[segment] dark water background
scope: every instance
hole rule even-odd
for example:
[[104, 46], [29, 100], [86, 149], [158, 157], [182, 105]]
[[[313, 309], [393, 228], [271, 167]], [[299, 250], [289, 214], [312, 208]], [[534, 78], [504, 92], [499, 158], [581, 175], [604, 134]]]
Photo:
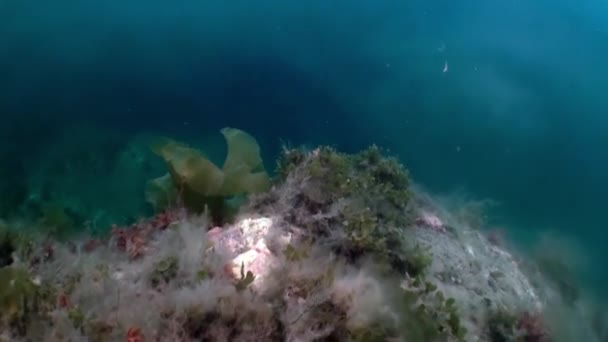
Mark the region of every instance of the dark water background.
[[[276, 155], [282, 141], [306, 145], [331, 144], [345, 151], [355, 151], [374, 142], [391, 149], [408, 167], [416, 180], [431, 190], [443, 194], [460, 188], [477, 197], [494, 199], [502, 203], [495, 217], [520, 241], [531, 242], [541, 231], [555, 230], [579, 241], [595, 264], [587, 276], [596, 284], [608, 284], [604, 248], [608, 240], [606, 213], [608, 209], [608, 5], [601, 1], [502, 1], [472, 0], [362, 1], [328, 0], [194, 1], [0, 0], [0, 131], [6, 180], [23, 176], [18, 159], [44, 152], [46, 140], [55, 135], [72, 136], [75, 122], [100, 125], [122, 136], [151, 131], [195, 141], [214, 134], [225, 125], [246, 130], [258, 138], [266, 156]], [[446, 61], [450, 70], [442, 73]]]

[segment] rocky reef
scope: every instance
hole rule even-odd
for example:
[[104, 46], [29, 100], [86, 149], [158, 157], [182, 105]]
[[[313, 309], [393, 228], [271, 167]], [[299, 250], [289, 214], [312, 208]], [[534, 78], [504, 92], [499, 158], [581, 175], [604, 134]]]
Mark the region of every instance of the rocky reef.
[[[96, 237], [81, 235], [59, 240], [30, 232], [9, 221], [2, 223], [0, 242], [0, 341], [449, 341], [539, 341], [562, 340], [545, 320], [548, 290], [522, 262], [493, 238], [460, 220], [423, 192], [415, 189], [406, 168], [374, 146], [355, 154], [346, 154], [325, 146], [313, 150], [285, 149], [277, 163], [277, 177], [271, 180], [260, 166], [259, 149], [238, 131], [225, 131], [227, 139], [238, 137], [250, 142], [243, 154], [232, 149], [222, 171], [191, 148], [170, 141], [158, 149], [169, 167], [169, 175], [155, 182], [154, 195], [167, 188], [172, 200], [156, 206], [157, 213], [128, 226], [114, 226], [110, 234]], [[192, 208], [208, 199], [228, 201], [240, 193], [248, 197], [227, 215], [225, 204]], [[179, 185], [185, 185], [190, 194], [186, 202], [180, 199]], [[226, 178], [232, 176], [231, 184], [210, 184], [209, 180]], [[196, 173], [213, 169], [213, 177]], [[240, 168], [238, 156], [247, 161]]]

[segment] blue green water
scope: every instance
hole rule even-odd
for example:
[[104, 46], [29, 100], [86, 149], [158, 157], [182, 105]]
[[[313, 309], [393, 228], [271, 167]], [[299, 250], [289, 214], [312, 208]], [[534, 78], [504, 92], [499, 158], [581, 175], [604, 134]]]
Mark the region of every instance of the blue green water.
[[[600, 1], [484, 1], [480, 0], [450, 1], [273, 0], [251, 1], [141, 1], [64, 0], [49, 2], [25, 0], [0, 0], [0, 96], [2, 177], [10, 184], [22, 183], [57, 135], [71, 137], [78, 146], [77, 124], [100, 125], [115, 135], [99, 138], [119, 145], [135, 133], [155, 132], [202, 144], [216, 136], [223, 126], [239, 127], [257, 137], [266, 156], [275, 156], [282, 143], [314, 145], [327, 143], [351, 152], [376, 142], [398, 155], [417, 181], [434, 192], [447, 193], [460, 188], [478, 198], [491, 198], [502, 203], [493, 214], [496, 224], [507, 228], [515, 240], [533, 245], [537, 235], [546, 230], [557, 231], [581, 243], [593, 264], [585, 275], [596, 285], [608, 284], [608, 270], [601, 265], [608, 236], [605, 214], [608, 188], [608, 78], [608, 5]], [[100, 187], [82, 188], [83, 193]]]

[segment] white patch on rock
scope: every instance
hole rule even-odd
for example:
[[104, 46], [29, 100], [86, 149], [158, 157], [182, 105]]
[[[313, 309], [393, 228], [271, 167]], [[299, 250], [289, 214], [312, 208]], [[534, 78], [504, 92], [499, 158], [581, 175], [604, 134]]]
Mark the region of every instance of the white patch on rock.
[[254, 219], [248, 218], [238, 222], [236, 225], [237, 227], [242, 233], [244, 237], [244, 243], [248, 246], [252, 246], [256, 244], [258, 240], [266, 236], [273, 224], [273, 220], [270, 218], [256, 218]]
[[221, 232], [221, 236], [217, 236], [219, 232], [214, 232], [214, 240], [221, 245], [231, 251], [236, 255], [231, 261], [230, 266], [232, 273], [237, 278], [241, 278], [241, 267], [246, 275], [250, 270], [256, 278], [251, 286], [254, 290], [259, 289], [264, 280], [273, 269], [279, 265], [279, 261], [277, 257], [268, 246], [269, 243], [273, 243], [288, 244], [291, 240], [291, 235], [285, 232], [271, 239], [271, 235], [270, 231], [273, 227], [274, 222], [273, 218], [263, 217], [261, 218], [247, 218], [240, 221]]
[[471, 336], [478, 336], [483, 334], [483, 326], [477, 323], [484, 321], [483, 313], [487, 310], [488, 300], [492, 306], [510, 308], [527, 308], [531, 310], [537, 308], [541, 305], [539, 298], [534, 288], [519, 266], [512, 254], [498, 247], [493, 245], [478, 232], [460, 224], [458, 227], [459, 237], [455, 238], [436, 229], [419, 229], [413, 230], [415, 240], [424, 247], [429, 249], [429, 254], [433, 255], [433, 260], [428, 270], [429, 276], [436, 279], [436, 285], [446, 296], [454, 298], [462, 311], [463, 324], [469, 331]]

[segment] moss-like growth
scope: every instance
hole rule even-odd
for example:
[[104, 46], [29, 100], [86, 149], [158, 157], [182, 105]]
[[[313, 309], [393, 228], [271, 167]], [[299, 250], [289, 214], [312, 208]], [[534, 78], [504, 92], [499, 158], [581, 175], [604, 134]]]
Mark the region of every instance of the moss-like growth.
[[73, 307], [75, 308], [71, 308], [68, 312], [68, 318], [76, 329], [81, 329], [83, 326], [85, 322], [86, 317], [82, 311], [79, 307]]
[[423, 274], [427, 268], [431, 265], [432, 261], [432, 257], [428, 254], [429, 253], [417, 244], [414, 248], [408, 247], [405, 253], [406, 258], [405, 262], [407, 271], [409, 275], [413, 277], [417, 277]]
[[111, 336], [116, 327], [105, 321], [98, 319], [94, 319], [90, 320], [86, 320], [84, 324], [84, 331], [89, 341], [96, 342], [103, 342], [111, 340]]
[[311, 235], [316, 236], [330, 235], [332, 229], [342, 229], [346, 234], [347, 240], [339, 249], [342, 254], [354, 259], [364, 256], [371, 256], [381, 263], [403, 272], [407, 266], [403, 257], [405, 250], [402, 229], [411, 224], [411, 217], [408, 213], [408, 205], [410, 201], [409, 178], [407, 171], [396, 159], [383, 156], [379, 148], [373, 146], [357, 154], [352, 155], [340, 153], [329, 147], [322, 147], [311, 152], [299, 150], [285, 150], [278, 163], [277, 174], [285, 181], [289, 177], [297, 177], [302, 187], [296, 205], [303, 205], [311, 215], [332, 211], [332, 215], [326, 215], [323, 222], [310, 220], [306, 218], [299, 222], [300, 217], [294, 217], [295, 223], [308, 229]]
[[432, 282], [424, 281], [420, 278], [410, 279], [405, 290], [389, 280], [388, 290], [395, 286], [397, 291], [388, 291], [389, 301], [392, 313], [390, 316], [379, 317], [365, 325], [349, 332], [349, 340], [356, 341], [383, 341], [391, 338], [402, 341], [428, 341], [432, 342], [449, 341], [465, 342], [467, 330], [462, 324], [460, 315], [457, 308], [456, 301], [452, 298], [446, 298], [442, 292]]
[[6, 225], [0, 224], [0, 267], [11, 265], [13, 262], [14, 257], [27, 262], [32, 256], [34, 252], [34, 240], [32, 235], [24, 231], [19, 231]]
[[196, 274], [196, 279], [200, 281], [202, 281], [206, 280], [211, 277], [211, 272], [207, 269], [206, 268], [199, 270]]
[[506, 342], [515, 340], [516, 335], [516, 331], [517, 317], [513, 314], [505, 310], [493, 310], [489, 315], [487, 322], [487, 329], [489, 337], [492, 342]]
[[431, 282], [422, 282], [419, 278], [413, 280], [408, 289], [403, 292], [400, 303], [400, 322], [399, 329], [400, 335], [408, 340], [417, 341], [443, 341], [448, 340], [465, 341], [467, 330], [461, 323], [461, 319], [454, 299], [445, 297], [443, 293]]
[[72, 294], [80, 282], [82, 278], [82, 274], [80, 272], [76, 272], [66, 276], [64, 281], [63, 284], [63, 291], [65, 295], [69, 295]]
[[299, 262], [307, 258], [311, 247], [310, 241], [307, 241], [296, 247], [291, 244], [287, 245], [283, 251], [284, 256], [288, 261], [295, 262]]
[[248, 134], [240, 130], [232, 128], [225, 128], [221, 131], [227, 143], [228, 151], [224, 164], [221, 169], [208, 159], [199, 151], [184, 144], [167, 139], [161, 141], [152, 148], [165, 162], [168, 170], [168, 174], [149, 182], [146, 191], [146, 199], [158, 210], [162, 209], [179, 199], [186, 208], [196, 212], [201, 212], [207, 209], [215, 219], [229, 218], [234, 211], [226, 200], [231, 197], [266, 191], [271, 187], [270, 179], [264, 168], [260, 153], [260, 149], [255, 139]]
[[50, 287], [37, 285], [32, 281], [31, 276], [26, 270], [12, 267], [5, 267], [0, 269], [0, 330], [4, 329], [9, 330], [18, 335], [24, 335], [27, 331], [27, 327], [35, 317], [43, 315], [45, 311], [51, 308], [51, 305], [47, 305], [54, 293]]
[[353, 331], [349, 331], [349, 341], [356, 342], [382, 341], [385, 341], [395, 333], [382, 324], [374, 324], [367, 327]]
[[169, 256], [156, 263], [155, 267], [150, 277], [150, 284], [154, 287], [164, 284], [168, 283], [177, 276], [178, 270], [178, 259], [173, 256]]
[[301, 165], [306, 161], [307, 157], [306, 152], [301, 149], [284, 149], [281, 157], [277, 159], [276, 164], [276, 169], [275, 171], [278, 177], [283, 180], [287, 179], [287, 177]]

